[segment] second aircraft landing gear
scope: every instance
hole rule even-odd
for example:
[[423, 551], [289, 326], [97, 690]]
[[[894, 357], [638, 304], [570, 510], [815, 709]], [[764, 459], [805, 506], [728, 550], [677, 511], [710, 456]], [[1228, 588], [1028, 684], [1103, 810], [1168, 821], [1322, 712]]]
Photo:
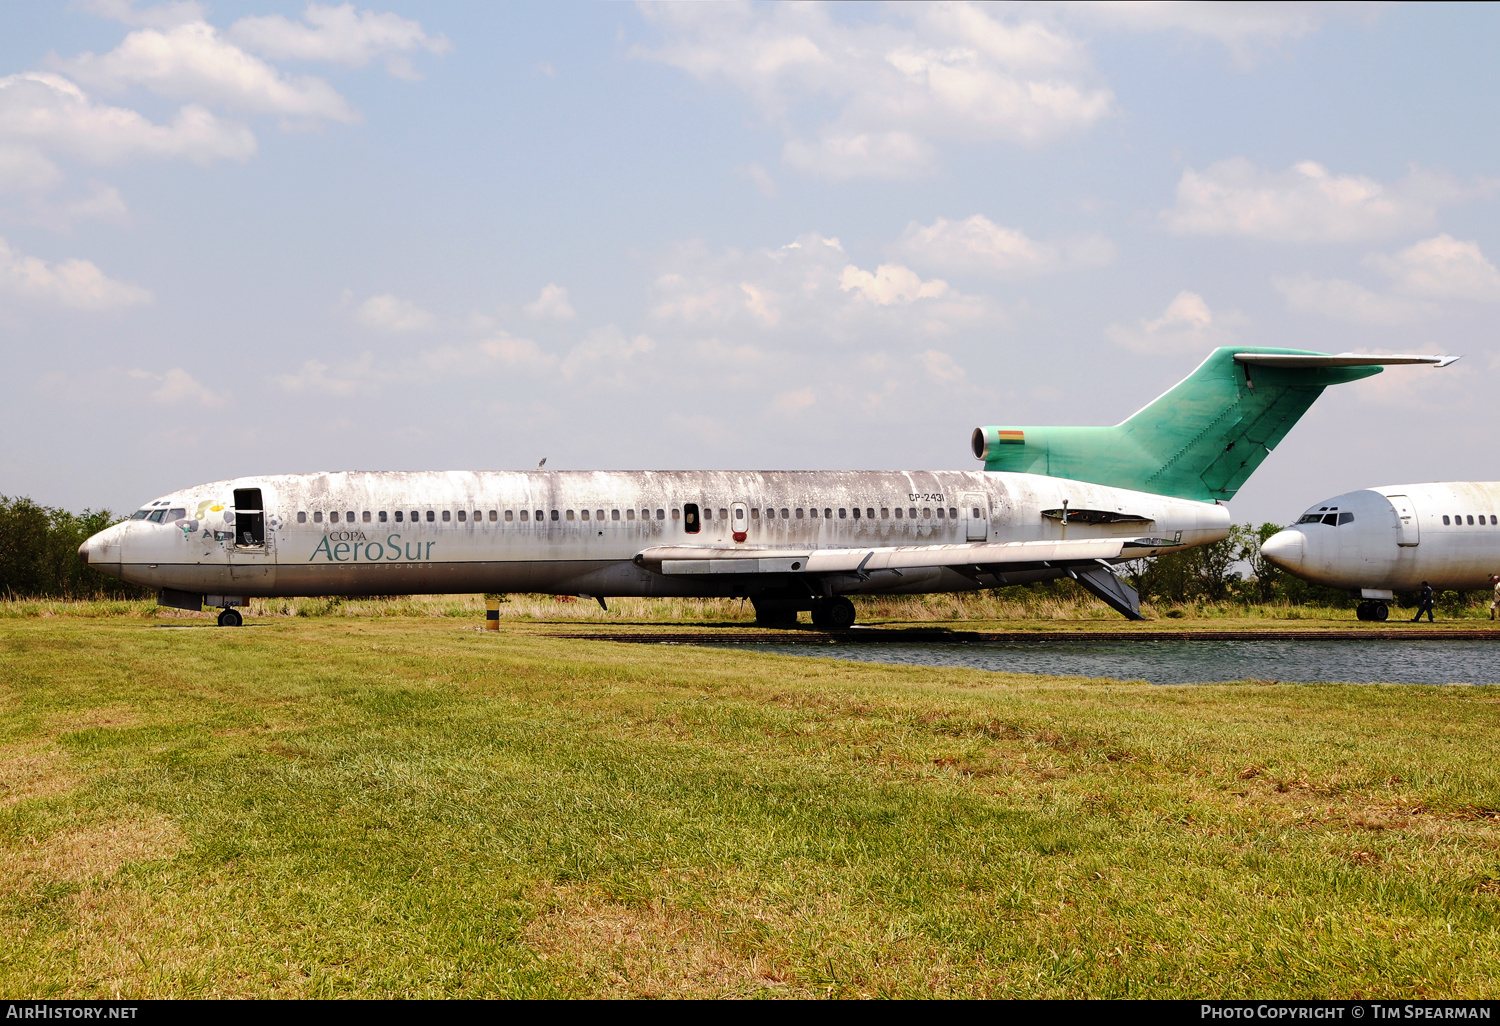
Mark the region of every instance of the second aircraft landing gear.
[[1357, 607], [1356, 612], [1357, 618], [1362, 621], [1370, 621], [1383, 622], [1387, 620], [1389, 615], [1389, 609], [1385, 602], [1379, 601], [1361, 601]]
[[241, 614], [235, 608], [225, 608], [219, 613], [217, 621], [218, 625], [222, 627], [238, 627], [242, 625], [243, 621]]
[[814, 625], [821, 628], [842, 631], [852, 627], [856, 618], [856, 610], [851, 600], [844, 596], [836, 596], [828, 599], [814, 600], [812, 611], [812, 620]]

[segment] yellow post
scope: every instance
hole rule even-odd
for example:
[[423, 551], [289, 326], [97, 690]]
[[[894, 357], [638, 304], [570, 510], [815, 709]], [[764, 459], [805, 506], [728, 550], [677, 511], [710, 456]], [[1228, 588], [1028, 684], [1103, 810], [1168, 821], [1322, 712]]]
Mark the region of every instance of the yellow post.
[[499, 619], [499, 599], [492, 598], [487, 600], [485, 630], [498, 631]]

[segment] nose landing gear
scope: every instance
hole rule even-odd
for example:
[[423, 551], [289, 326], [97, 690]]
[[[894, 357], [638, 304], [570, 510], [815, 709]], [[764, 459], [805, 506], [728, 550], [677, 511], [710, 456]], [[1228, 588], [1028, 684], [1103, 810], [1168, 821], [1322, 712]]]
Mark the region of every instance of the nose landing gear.
[[1364, 621], [1386, 622], [1390, 612], [1386, 603], [1379, 601], [1361, 601], [1357, 607], [1356, 612], [1357, 619]]
[[217, 620], [218, 625], [222, 627], [237, 627], [242, 626], [243, 619], [240, 613], [234, 608], [226, 608], [220, 611]]

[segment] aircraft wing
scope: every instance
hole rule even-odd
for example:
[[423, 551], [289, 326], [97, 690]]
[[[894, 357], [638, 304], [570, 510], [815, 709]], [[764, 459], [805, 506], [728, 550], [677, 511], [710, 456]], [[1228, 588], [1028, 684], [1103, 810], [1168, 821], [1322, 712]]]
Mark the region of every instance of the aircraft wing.
[[1299, 355], [1267, 353], [1236, 353], [1233, 358], [1238, 362], [1262, 366], [1294, 368], [1350, 367], [1419, 364], [1430, 364], [1437, 368], [1446, 367], [1462, 357], [1454, 356], [1409, 354], [1363, 354], [1349, 352], [1331, 355], [1315, 354]]
[[653, 546], [638, 553], [634, 561], [643, 568], [670, 575], [785, 573], [865, 573], [921, 567], [994, 567], [1023, 564], [1064, 565], [1149, 555], [1174, 543], [1165, 539], [1113, 539], [1001, 542], [850, 548], [762, 548], [695, 546]]

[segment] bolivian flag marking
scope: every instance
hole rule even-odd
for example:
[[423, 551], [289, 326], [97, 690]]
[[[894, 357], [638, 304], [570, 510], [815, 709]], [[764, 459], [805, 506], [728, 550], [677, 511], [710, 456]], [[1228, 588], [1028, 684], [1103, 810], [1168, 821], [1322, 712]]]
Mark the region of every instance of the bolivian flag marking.
[[997, 443], [1002, 444], [1025, 444], [1024, 430], [999, 430], [997, 433]]

